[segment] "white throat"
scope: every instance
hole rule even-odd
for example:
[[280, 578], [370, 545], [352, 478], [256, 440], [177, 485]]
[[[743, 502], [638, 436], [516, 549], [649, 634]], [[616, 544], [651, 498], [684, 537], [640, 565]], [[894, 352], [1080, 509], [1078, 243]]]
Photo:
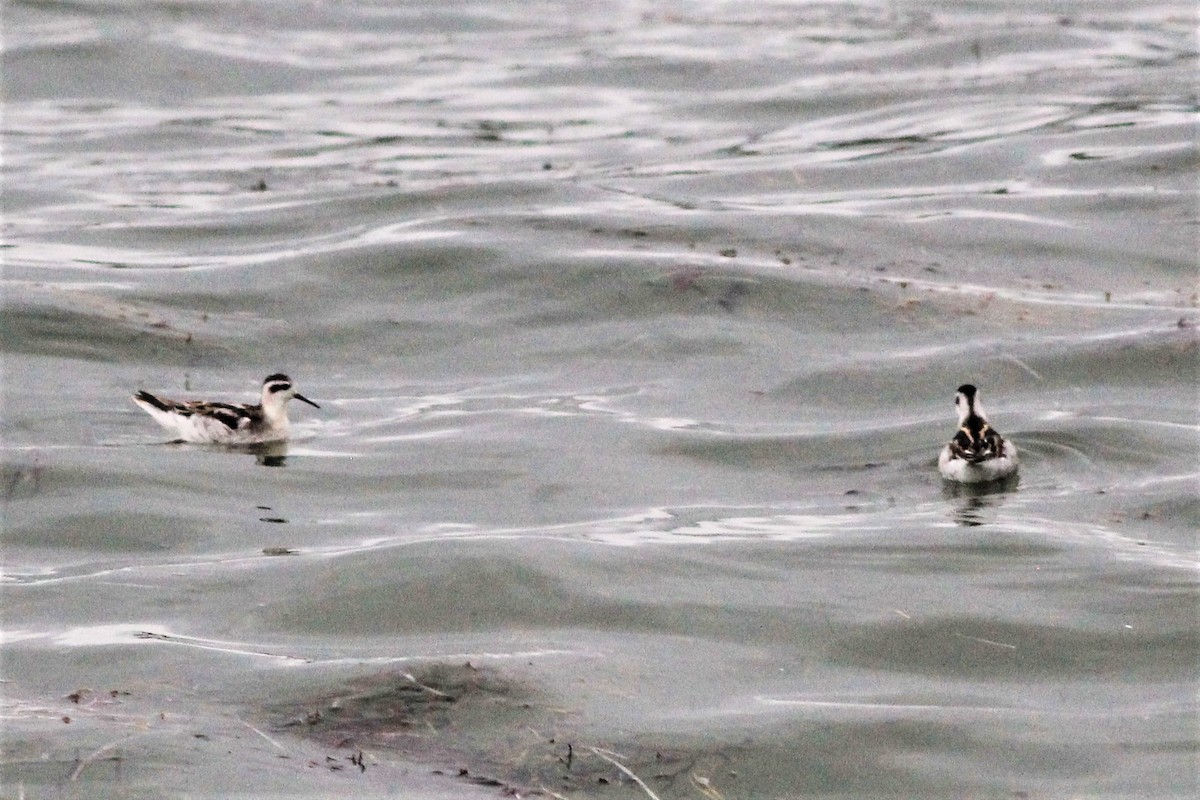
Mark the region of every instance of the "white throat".
[[273, 425], [286, 424], [287, 420], [286, 405], [289, 398], [279, 393], [270, 393], [264, 392], [261, 403], [264, 417]]

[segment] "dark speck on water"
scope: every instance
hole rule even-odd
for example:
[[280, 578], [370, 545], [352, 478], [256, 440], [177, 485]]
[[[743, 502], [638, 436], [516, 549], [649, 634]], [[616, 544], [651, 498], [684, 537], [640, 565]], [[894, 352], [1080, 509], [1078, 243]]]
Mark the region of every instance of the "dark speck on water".
[[[1197, 305], [1194, 9], [1190, 3], [1110, 0], [1069, 16], [1051, 2], [806, 2], [541, 5], [537, 3], [130, 3], [9, 3], [4, 12], [3, 459], [4, 716], [0, 786], [23, 796], [473, 798], [512, 796], [715, 798], [1191, 797], [1195, 792], [1197, 605]], [[245, 388], [276, 370], [295, 377], [322, 406], [293, 415], [288, 443], [237, 450], [163, 442], [128, 398], [136, 388], [254, 403]], [[975, 489], [943, 485], [935, 459], [956, 429], [954, 386], [979, 385], [991, 420], [1020, 451], [1020, 480]]]

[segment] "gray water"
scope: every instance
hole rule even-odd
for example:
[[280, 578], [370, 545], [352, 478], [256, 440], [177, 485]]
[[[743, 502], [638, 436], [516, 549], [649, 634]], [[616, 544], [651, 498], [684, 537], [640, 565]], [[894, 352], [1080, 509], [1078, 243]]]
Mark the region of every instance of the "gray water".
[[[1183, 2], [596, 3], [89, 3], [11, 2], [4, 7], [3, 210], [3, 797], [493, 797], [506, 790], [569, 798], [1192, 797], [1197, 789], [1197, 323], [1197, 127], [1195, 7]], [[139, 387], [174, 397], [252, 400], [264, 375], [280, 370], [323, 408], [292, 404], [294, 439], [284, 450], [250, 452], [175, 444], [128, 400]], [[954, 387], [977, 383], [996, 427], [1018, 444], [1024, 464], [1018, 485], [968, 493], [944, 487], [933, 462], [954, 428]]]

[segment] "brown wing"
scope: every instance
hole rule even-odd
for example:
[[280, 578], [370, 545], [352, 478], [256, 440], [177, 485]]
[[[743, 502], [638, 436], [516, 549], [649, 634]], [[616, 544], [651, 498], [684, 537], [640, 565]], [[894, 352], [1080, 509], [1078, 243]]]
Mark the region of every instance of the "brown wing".
[[178, 412], [186, 415], [197, 414], [217, 420], [232, 430], [236, 430], [253, 422], [255, 407], [217, 402], [194, 401], [186, 403], [178, 404], [185, 410]]

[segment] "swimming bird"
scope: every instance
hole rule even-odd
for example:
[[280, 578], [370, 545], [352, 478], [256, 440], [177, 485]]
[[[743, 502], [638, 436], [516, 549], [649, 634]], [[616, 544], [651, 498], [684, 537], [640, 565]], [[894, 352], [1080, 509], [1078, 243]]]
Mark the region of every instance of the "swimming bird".
[[178, 401], [159, 397], [145, 391], [137, 391], [132, 400], [150, 415], [164, 428], [178, 435], [181, 441], [200, 443], [233, 444], [249, 444], [287, 440], [289, 433], [289, 422], [286, 410], [286, 403], [294, 398], [318, 408], [317, 404], [297, 392], [288, 376], [279, 373], [268, 376], [262, 383], [260, 404], [253, 404], [200, 401]]
[[978, 391], [974, 385], [964, 384], [957, 389], [955, 403], [959, 418], [959, 428], [952, 440], [942, 450], [937, 461], [940, 474], [947, 480], [970, 484], [984, 483], [1004, 479], [1016, 473], [1019, 463], [1016, 447], [990, 426], [982, 408]]

